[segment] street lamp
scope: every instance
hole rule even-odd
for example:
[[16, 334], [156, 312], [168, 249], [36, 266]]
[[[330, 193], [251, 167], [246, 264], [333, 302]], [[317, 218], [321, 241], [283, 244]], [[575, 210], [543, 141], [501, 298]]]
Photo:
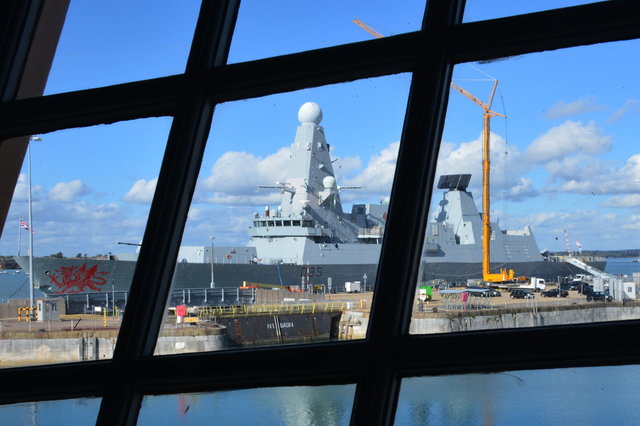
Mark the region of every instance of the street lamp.
[[212, 235], [210, 236], [211, 240], [211, 277], [210, 288], [215, 288], [214, 273], [214, 243], [215, 237]]
[[31, 164], [30, 145], [32, 141], [41, 141], [41, 138], [37, 136], [30, 136], [27, 148], [28, 170], [28, 218], [29, 224], [28, 223], [29, 240], [29, 280], [30, 318], [34, 311], [34, 285], [33, 262], [33, 232], [32, 209], [32, 185]]

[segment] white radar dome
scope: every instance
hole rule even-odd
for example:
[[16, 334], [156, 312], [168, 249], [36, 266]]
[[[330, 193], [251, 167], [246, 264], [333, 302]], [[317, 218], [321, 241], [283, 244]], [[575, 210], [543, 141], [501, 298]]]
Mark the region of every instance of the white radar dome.
[[335, 183], [335, 178], [332, 176], [326, 176], [323, 180], [323, 185], [325, 189], [332, 189]]
[[319, 105], [313, 102], [307, 102], [301, 106], [298, 113], [298, 117], [299, 121], [303, 124], [308, 123], [319, 124], [323, 117], [322, 111]]

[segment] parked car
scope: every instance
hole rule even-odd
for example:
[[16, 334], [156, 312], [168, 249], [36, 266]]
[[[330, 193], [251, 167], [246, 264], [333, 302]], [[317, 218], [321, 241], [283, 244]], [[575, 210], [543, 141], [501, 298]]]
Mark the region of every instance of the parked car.
[[599, 291], [595, 291], [588, 294], [587, 293], [586, 300], [589, 301], [602, 301], [611, 302], [612, 300], [612, 296], [603, 292]]
[[541, 293], [542, 297], [558, 297], [558, 294], [560, 294], [560, 297], [567, 297], [569, 293], [568, 292], [567, 290], [555, 288], [555, 289], [548, 290]]
[[475, 285], [468, 285], [467, 288], [470, 289], [475, 290], [479, 290], [481, 291], [474, 293], [478, 296], [483, 297], [497, 297], [501, 296], [501, 292], [493, 288], [485, 286]]
[[486, 292], [482, 293], [481, 294], [482, 297], [497, 297], [501, 296], [501, 292], [495, 289], [489, 288]]
[[567, 283], [562, 283], [560, 284], [560, 288], [563, 290], [578, 290], [580, 289], [580, 285], [578, 283], [572, 282], [565, 282]]
[[535, 295], [531, 292], [526, 290], [520, 289], [513, 289], [510, 294], [510, 298], [527, 299], [531, 299], [535, 298]]
[[593, 286], [589, 284], [585, 283], [579, 283], [578, 286], [578, 293], [587, 295], [591, 293], [593, 290]]

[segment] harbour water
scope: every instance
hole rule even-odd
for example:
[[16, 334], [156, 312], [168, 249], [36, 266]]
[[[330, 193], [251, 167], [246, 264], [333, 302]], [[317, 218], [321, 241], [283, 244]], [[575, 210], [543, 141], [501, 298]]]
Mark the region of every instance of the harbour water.
[[[408, 378], [403, 381], [396, 415], [396, 425], [512, 425], [516, 424], [555, 425], [578, 424], [582, 426], [607, 424], [626, 425], [640, 425], [640, 365], [627, 366], [526, 371], [515, 371], [483, 375], [478, 374], [424, 378]], [[195, 394], [186, 394], [146, 397], [143, 403], [138, 423], [142, 425], [172, 424], [217, 425], [348, 425], [355, 389], [354, 385], [336, 386], [271, 388]], [[100, 403], [99, 397], [73, 400], [51, 401], [0, 406], [0, 418], [3, 424], [28, 425], [94, 425]], [[0, 298], [28, 297], [28, 279], [24, 273], [0, 274]], [[631, 276], [633, 272], [640, 271], [640, 264], [630, 259], [609, 259], [606, 272]]]
[[[636, 425], [640, 423], [640, 366], [625, 366], [533, 371], [516, 371], [484, 375], [475, 374], [469, 375], [404, 379], [402, 386], [395, 421], [395, 425], [465, 425], [474, 426], [523, 424], [557, 426], [571, 424], [588, 425]], [[149, 397], [144, 400], [138, 421], [140, 425], [274, 425], [302, 426], [315, 425], [348, 425], [355, 389], [353, 385], [337, 386], [268, 388], [198, 394], [185, 394]], [[3, 424], [24, 425], [94, 425], [99, 408], [100, 398], [62, 401], [53, 401], [0, 406], [0, 414]]]

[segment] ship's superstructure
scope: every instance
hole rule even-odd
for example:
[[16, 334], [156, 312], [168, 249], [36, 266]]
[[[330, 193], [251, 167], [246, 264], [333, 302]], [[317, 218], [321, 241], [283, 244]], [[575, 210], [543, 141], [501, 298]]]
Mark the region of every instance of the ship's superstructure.
[[[482, 263], [482, 251], [483, 227], [482, 216], [478, 211], [471, 193], [467, 191], [471, 176], [467, 174], [441, 176], [437, 188], [446, 190], [428, 226], [424, 254], [425, 262]], [[501, 230], [498, 223], [491, 223], [490, 243], [492, 263], [501, 264], [508, 264], [516, 262], [533, 262], [542, 260], [536, 241], [529, 226], [513, 231]]]
[[297, 130], [291, 149], [291, 159], [287, 180], [271, 186], [260, 187], [279, 189], [282, 193], [282, 200], [277, 209], [266, 207], [263, 215], [255, 212], [248, 246], [256, 248], [258, 261], [262, 263], [304, 264], [377, 264], [384, 230], [384, 220], [387, 209], [386, 204], [354, 204], [351, 213], [344, 213], [340, 197], [341, 190], [348, 189], [337, 185], [330, 155], [330, 147], [326, 140], [323, 127], [319, 125], [323, 113], [317, 104], [309, 102], [300, 107], [298, 117], [301, 123]]

